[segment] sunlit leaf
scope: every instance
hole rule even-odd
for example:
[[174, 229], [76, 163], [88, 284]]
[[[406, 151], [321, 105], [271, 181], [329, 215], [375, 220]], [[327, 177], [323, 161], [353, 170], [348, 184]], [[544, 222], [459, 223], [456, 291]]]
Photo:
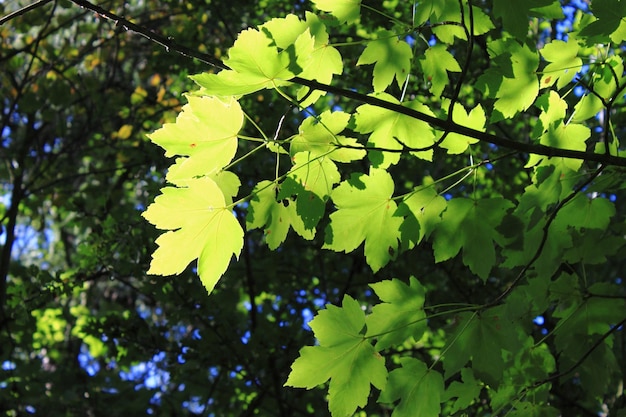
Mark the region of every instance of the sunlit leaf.
[[452, 54], [447, 49], [445, 45], [441, 44], [436, 44], [426, 50], [423, 56], [419, 58], [420, 65], [424, 74], [425, 81], [430, 83], [429, 89], [434, 96], [441, 96], [444, 89], [449, 83], [449, 79], [448, 72], [460, 72], [461, 68]]
[[[368, 42], [365, 49], [358, 60], [357, 65], [375, 64], [373, 72], [373, 86], [375, 92], [382, 92], [392, 83], [395, 78], [397, 84], [400, 88], [406, 80], [410, 72], [411, 62], [413, 54], [411, 47], [392, 32], [384, 30], [378, 33], [376, 39]], [[451, 67], [451, 71], [455, 70]]]
[[203, 73], [190, 77], [202, 87], [205, 94], [221, 96], [231, 96], [247, 94], [263, 89], [286, 85], [286, 81], [303, 72], [309, 63], [310, 57], [313, 51], [314, 41], [308, 30], [298, 36], [294, 43], [285, 49], [279, 51], [271, 37], [256, 29], [247, 29], [241, 33], [230, 50], [228, 58], [224, 62], [231, 70], [223, 70], [217, 74]]
[[359, 19], [360, 13], [361, 0], [313, 0], [314, 5], [319, 9], [330, 13], [334, 16], [341, 22], [351, 23]]
[[232, 212], [232, 208], [226, 207], [224, 194], [216, 183], [207, 177], [187, 182], [187, 186], [182, 188], [166, 187], [142, 215], [159, 229], [170, 230], [159, 237], [156, 242], [160, 247], [153, 253], [149, 274], [162, 275], [180, 274], [193, 260], [198, 259], [197, 269], [202, 282], [209, 293], [226, 270], [232, 256], [238, 257], [243, 245], [243, 230]]
[[[355, 130], [360, 133], [371, 133], [367, 145], [371, 147], [381, 148], [369, 151], [368, 156], [374, 166], [380, 168], [386, 168], [397, 163], [400, 159], [400, 152], [386, 152], [386, 150], [398, 151], [408, 147], [415, 150], [410, 153], [420, 159], [432, 160], [433, 152], [431, 148], [435, 142], [435, 134], [432, 128], [425, 122], [402, 114], [367, 104], [357, 107], [357, 112], [354, 116]], [[418, 102], [409, 102], [406, 106], [433, 116], [432, 112], [425, 106]], [[384, 93], [376, 96], [382, 99], [393, 103], [400, 104], [397, 100]]]
[[399, 228], [402, 222], [401, 217], [393, 217], [398, 205], [391, 199], [394, 189], [394, 184], [390, 175], [384, 170], [371, 169], [370, 175], [356, 174], [333, 190], [331, 197], [337, 210], [330, 215], [330, 223], [326, 231], [324, 248], [340, 251], [351, 252], [364, 242], [366, 262], [376, 272], [396, 256], [399, 243]]
[[366, 318], [367, 328], [366, 336], [378, 338], [375, 347], [379, 351], [388, 347], [402, 343], [411, 337], [415, 341], [419, 340], [426, 328], [426, 317], [423, 307], [426, 289], [420, 284], [416, 278], [411, 277], [408, 285], [397, 279], [383, 281], [370, 285], [382, 302], [374, 306], [370, 315]]
[[292, 369], [285, 386], [311, 388], [324, 383], [330, 379], [329, 392], [329, 407], [333, 417], [346, 417], [352, 415], [357, 408], [365, 406], [372, 385], [379, 389], [383, 389], [386, 383], [387, 375], [383, 357], [378, 355], [371, 343], [362, 334], [365, 324], [365, 315], [359, 304], [349, 296], [345, 296], [341, 307], [329, 305], [312, 320], [309, 325], [313, 330], [319, 345], [305, 347], [300, 350], [300, 355], [292, 365]]
[[175, 166], [169, 169], [168, 180], [173, 183], [198, 176], [211, 174], [225, 167], [233, 158], [237, 149], [237, 135], [243, 124], [243, 113], [238, 102], [233, 99], [221, 100], [217, 98], [188, 96], [188, 103], [184, 106], [175, 123], [169, 123], [148, 136], [154, 142], [166, 150], [165, 155], [169, 157], [178, 155], [187, 157], [178, 159]]

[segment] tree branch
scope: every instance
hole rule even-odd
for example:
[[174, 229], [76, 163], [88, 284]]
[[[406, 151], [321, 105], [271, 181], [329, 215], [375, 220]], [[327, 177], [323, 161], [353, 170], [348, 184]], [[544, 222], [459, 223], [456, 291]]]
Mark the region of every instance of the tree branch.
[[[540, 144], [528, 143], [510, 140], [491, 133], [485, 132], [457, 124], [449, 118], [444, 120], [415, 110], [397, 103], [393, 103], [374, 96], [298, 77], [292, 77], [289, 82], [339, 96], [402, 114], [425, 122], [434, 127], [449, 133], [455, 133], [498, 146], [529, 154], [535, 154], [550, 157], [562, 157], [581, 160], [615, 166], [626, 167], [626, 157], [622, 157], [568, 149], [556, 148]], [[165, 48], [167, 52], [172, 51], [188, 58], [193, 58], [219, 69], [229, 69], [222, 61], [208, 54], [199, 52], [178, 44], [171, 37], [166, 37], [95, 5], [85, 0], [70, 0], [75, 4], [83, 8], [88, 9], [112, 21], [117, 25], [134, 32]]]
[[0, 19], [0, 26], [9, 21], [39, 7], [42, 7], [53, 0], [40, 0], [33, 3], [15, 11], [1, 18]]

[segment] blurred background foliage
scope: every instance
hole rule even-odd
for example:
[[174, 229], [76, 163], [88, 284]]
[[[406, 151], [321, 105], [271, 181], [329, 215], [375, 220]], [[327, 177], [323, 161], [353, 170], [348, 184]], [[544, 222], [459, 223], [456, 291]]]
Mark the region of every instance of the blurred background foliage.
[[[467, 271], [459, 258], [435, 265], [428, 244], [407, 253], [374, 275], [366, 265], [361, 250], [346, 255], [320, 250], [323, 232], [310, 243], [291, 236], [276, 252], [268, 250], [258, 229], [247, 234], [241, 260], [233, 265], [209, 298], [192, 268], [175, 278], [145, 276], [158, 232], [139, 216], [164, 184], [165, 169], [170, 163], [145, 135], [175, 118], [185, 100], [181, 93], [195, 88], [188, 75], [209, 70], [204, 63], [185, 58], [66, 0], [49, 1], [0, 25], [0, 92], [1, 106], [0, 187], [0, 410], [4, 415], [89, 416], [137, 415], [184, 416], [304, 416], [328, 414], [324, 390], [305, 391], [282, 388], [300, 347], [314, 343], [306, 323], [325, 303], [337, 303], [348, 293], [364, 303], [374, 297], [367, 285], [385, 278], [416, 276], [429, 289], [428, 304], [436, 305], [453, 300], [477, 304], [495, 298], [510, 279], [505, 273], [485, 284]], [[301, 16], [312, 7], [305, 1], [263, 0], [253, 1], [111, 0], [97, 3], [102, 7], [200, 52], [222, 58], [240, 30], [292, 12]], [[305, 115], [267, 91], [244, 99], [243, 108], [271, 135], [285, 116], [280, 135], [286, 138], [293, 134]], [[509, 198], [528, 180], [524, 159], [513, 157], [499, 162], [497, 168], [478, 172], [474, 188], [487, 196], [494, 191]], [[443, 176], [468, 164], [464, 157], [439, 155], [446, 164], [432, 165], [411, 158], [393, 175], [399, 190]], [[378, 28], [393, 29], [393, 20], [365, 9], [359, 26], [335, 26], [331, 41], [338, 45], [359, 43]], [[448, 320], [434, 318], [423, 341], [402, 348], [417, 357], [431, 358], [439, 353]], [[338, 86], [369, 92], [370, 84], [351, 71], [361, 49], [339, 47], [346, 65]], [[244, 188], [273, 175], [276, 161], [271, 159], [237, 166]], [[467, 83], [475, 83], [489, 65], [484, 36], [478, 38]], [[498, 133], [511, 138], [527, 136], [535, 120], [530, 116], [497, 124]], [[572, 415], [588, 415], [585, 394], [562, 391], [555, 399]], [[369, 2], [392, 17], [405, 19], [412, 14], [412, 1]], [[559, 37], [559, 28], [537, 20], [532, 27], [539, 37]], [[356, 104], [328, 94], [318, 105], [353, 110]], [[0, 4], [0, 15], [7, 16], [32, 2], [6, 0]], [[620, 276], [621, 262], [596, 266], [610, 276]], [[407, 88], [408, 94], [425, 89], [426, 80], [415, 77]], [[477, 100], [472, 89], [457, 95], [468, 106]], [[383, 416], [388, 412], [372, 404], [362, 415]], [[491, 1], [474, 2], [489, 10]], [[394, 362], [403, 352], [390, 353]], [[453, 192], [463, 196], [463, 186]], [[258, 134], [248, 125], [250, 136]], [[433, 33], [420, 33], [427, 40]]]

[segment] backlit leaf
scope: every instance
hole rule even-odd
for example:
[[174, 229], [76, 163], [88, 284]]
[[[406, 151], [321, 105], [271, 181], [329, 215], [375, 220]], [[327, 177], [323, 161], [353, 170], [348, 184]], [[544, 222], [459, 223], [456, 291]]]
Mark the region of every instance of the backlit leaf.
[[472, 368], [463, 368], [461, 371], [462, 382], [454, 380], [447, 389], [442, 399], [444, 401], [449, 401], [456, 398], [451, 407], [450, 412], [451, 414], [466, 408], [474, 402], [479, 396], [482, 389], [482, 384], [476, 380], [471, 369]]
[[423, 307], [426, 289], [420, 284], [416, 278], [411, 277], [408, 285], [397, 279], [383, 281], [370, 285], [377, 295], [383, 302], [374, 306], [370, 315], [366, 317], [367, 329], [367, 337], [377, 337], [376, 349], [379, 351], [395, 344], [401, 344], [411, 337], [415, 341], [419, 340], [426, 328], [426, 317]]
[[355, 139], [339, 135], [346, 127], [350, 118], [350, 114], [338, 111], [334, 112], [326, 111], [317, 118], [312, 116], [305, 119], [300, 126], [298, 130], [298, 134], [294, 136], [290, 143], [290, 154], [293, 156], [300, 152], [309, 152], [311, 157], [326, 156], [330, 159], [339, 162], [349, 162], [361, 159], [365, 156], [365, 150], [358, 148], [364, 148]]
[[[402, 114], [368, 104], [357, 107], [357, 112], [354, 117], [356, 131], [360, 133], [371, 133], [367, 145], [371, 147], [378, 147], [382, 150], [372, 150], [367, 153], [374, 166], [380, 168], [386, 168], [397, 163], [400, 159], [400, 152], [387, 152], [381, 149], [397, 151], [407, 147], [414, 149], [427, 149], [422, 151], [412, 150], [411, 154], [422, 159], [431, 160], [433, 153], [431, 148], [435, 142], [435, 135], [433, 130], [427, 123]], [[409, 102], [406, 106], [433, 116], [432, 112], [425, 106], [418, 102]], [[388, 94], [383, 93], [376, 96], [392, 103], [400, 104], [397, 100]]]
[[440, 373], [427, 367], [422, 361], [409, 357], [404, 357], [399, 360], [403, 367], [394, 370], [390, 373], [387, 385], [380, 395], [378, 402], [383, 403], [391, 403], [400, 400], [393, 410], [392, 417], [431, 417], [440, 415], [441, 407], [441, 398], [444, 392], [444, 386], [443, 379]]
[[475, 313], [460, 313], [455, 320], [455, 331], [448, 339], [448, 345], [444, 349], [445, 355], [443, 360], [446, 378], [450, 377], [463, 368], [470, 359], [474, 374], [491, 386], [496, 389], [503, 373], [505, 365], [503, 351], [516, 352], [520, 349], [520, 345], [516, 323], [507, 319], [502, 306], [489, 309], [479, 314]]
[[313, 0], [314, 5], [319, 9], [330, 13], [334, 16], [341, 22], [351, 23], [359, 19], [360, 15], [360, 10], [361, 0]]
[[309, 152], [299, 152], [293, 158], [294, 165], [288, 175], [288, 177], [301, 184], [307, 190], [312, 192], [324, 200], [330, 194], [332, 189], [335, 184], [339, 183], [341, 177], [336, 165], [328, 156], [319, 156], [315, 157]]
[[352, 415], [357, 408], [365, 406], [372, 385], [379, 389], [383, 389], [386, 383], [387, 375], [383, 357], [378, 355], [371, 343], [364, 337], [365, 315], [359, 304], [349, 296], [345, 296], [341, 307], [329, 305], [316, 316], [309, 324], [315, 335], [319, 345], [305, 347], [300, 350], [300, 355], [292, 365], [292, 370], [285, 385], [310, 389], [324, 383], [330, 379], [329, 394], [329, 407], [333, 417], [346, 417]]
[[343, 182], [332, 192], [331, 197], [337, 210], [330, 215], [330, 223], [326, 231], [324, 248], [348, 252], [352, 251], [364, 242], [366, 261], [373, 271], [377, 271], [395, 257], [398, 248], [399, 228], [402, 222], [402, 218], [393, 216], [397, 207], [395, 202], [391, 199], [394, 189], [394, 184], [390, 175], [384, 170], [372, 169], [370, 175], [358, 174], [353, 175], [349, 180]]
[[168, 180], [173, 183], [198, 176], [210, 174], [220, 170], [232, 161], [237, 149], [237, 136], [243, 124], [243, 113], [237, 101], [233, 99], [222, 100], [212, 97], [204, 97], [188, 96], [188, 104], [184, 105], [175, 123], [168, 123], [153, 133], [148, 135], [151, 140], [166, 150], [165, 155], [169, 157], [180, 155], [186, 158], [179, 158], [168, 174]]
[[223, 193], [216, 183], [208, 177], [187, 181], [187, 186], [182, 188], [166, 187], [144, 213], [143, 217], [160, 229], [170, 230], [159, 237], [156, 242], [160, 247], [153, 253], [149, 274], [162, 275], [180, 274], [193, 260], [198, 259], [197, 269], [202, 282], [209, 293], [226, 270], [232, 256], [238, 257], [243, 245], [243, 231], [239, 223], [232, 213], [232, 209], [226, 206]]
[[316, 231], [310, 227], [307, 228], [301, 216], [297, 212], [295, 200], [290, 196], [279, 196], [280, 188], [275, 182], [267, 181], [262, 181], [257, 184], [252, 192], [252, 196], [246, 220], [248, 229], [260, 228], [264, 228], [265, 234], [265, 239], [270, 249], [276, 249], [285, 239], [290, 228], [293, 228], [298, 234], [306, 239], [312, 239]]
[[543, 58], [550, 63], [543, 69], [543, 73], [540, 84], [541, 88], [546, 88], [556, 83], [559, 90], [572, 81], [582, 66], [582, 60], [578, 56], [579, 46], [574, 38], [570, 38], [566, 41], [554, 40], [543, 47], [540, 52]]
[[[466, 111], [461, 104], [455, 103], [453, 110], [453, 115], [452, 120], [459, 125], [470, 127], [478, 131], [484, 131], [485, 129], [486, 117], [483, 108], [479, 105], [474, 108], [469, 112]], [[477, 143], [477, 139], [455, 133], [449, 133], [439, 146], [445, 149], [447, 149], [449, 154], [459, 154], [464, 152], [468, 149], [469, 145]]]
[[419, 60], [424, 75], [425, 81], [430, 83], [429, 89], [433, 95], [439, 97], [442, 93], [444, 89], [449, 83], [449, 79], [448, 72], [460, 72], [461, 68], [453, 55], [449, 52], [444, 44], [436, 44], [426, 50], [423, 56]]
[[356, 65], [374, 64], [373, 77], [373, 86], [375, 92], [382, 92], [392, 83], [395, 78], [397, 84], [400, 88], [406, 80], [410, 70], [413, 53], [411, 47], [392, 32], [384, 30], [377, 34], [377, 39], [369, 41], [365, 49], [359, 59]]
[[246, 94], [267, 88], [274, 88], [286, 84], [286, 81], [303, 72], [309, 62], [310, 57], [313, 51], [314, 41], [308, 30], [301, 34], [293, 44], [284, 49], [279, 51], [271, 37], [257, 29], [247, 29], [241, 33], [230, 50], [228, 58], [224, 62], [231, 70], [223, 70], [217, 74], [203, 73], [190, 77], [202, 87], [204, 94], [223, 96], [232, 96]]
[[[305, 79], [316, 80], [322, 83], [330, 84], [334, 75], [341, 74], [343, 70], [343, 64], [341, 56], [337, 49], [329, 44], [329, 37], [325, 26], [314, 13], [306, 12], [306, 21], [299, 20], [295, 15], [289, 15], [284, 18], [275, 18], [260, 26], [261, 31], [268, 30], [278, 49], [287, 49], [308, 29], [314, 39], [314, 46], [306, 66], [298, 76]], [[314, 103], [317, 99], [325, 94], [323, 91], [314, 91], [309, 94], [309, 87], [303, 87], [298, 90], [297, 99], [302, 99], [308, 94], [307, 98], [299, 104], [304, 108]]]

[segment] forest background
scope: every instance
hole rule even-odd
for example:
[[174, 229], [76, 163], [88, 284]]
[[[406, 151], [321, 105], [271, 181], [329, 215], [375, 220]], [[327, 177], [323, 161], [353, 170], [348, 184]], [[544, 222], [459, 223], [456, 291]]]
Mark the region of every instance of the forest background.
[[[0, 411], [6, 415], [108, 416], [113, 415], [296, 416], [300, 415], [419, 416], [573, 416], [626, 415], [624, 394], [626, 295], [622, 278], [624, 251], [624, 158], [621, 144], [626, 82], [622, 58], [626, 27], [626, 4], [620, 0], [430, 1], [137, 1], [40, 0], [0, 2], [0, 85], [2, 101], [0, 221]], [[226, 232], [214, 229], [172, 246], [156, 228], [187, 231], [199, 216], [185, 209], [198, 198], [232, 225]], [[217, 135], [216, 143], [194, 142], [197, 130]]]

